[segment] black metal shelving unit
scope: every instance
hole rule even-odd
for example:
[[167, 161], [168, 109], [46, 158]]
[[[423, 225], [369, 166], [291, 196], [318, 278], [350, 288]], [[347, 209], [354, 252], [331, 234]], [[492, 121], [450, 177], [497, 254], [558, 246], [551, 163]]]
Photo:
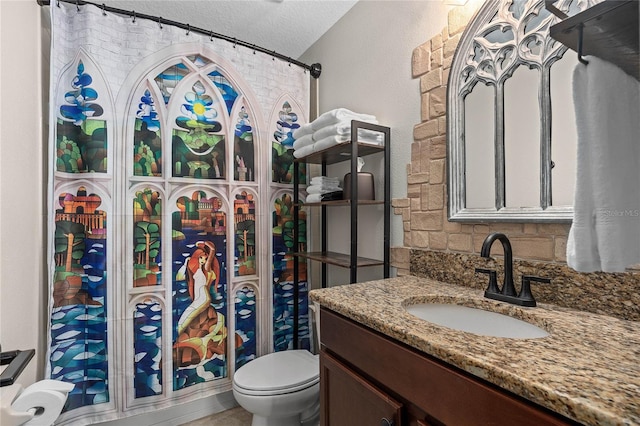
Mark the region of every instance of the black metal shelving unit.
[[[298, 224], [299, 212], [302, 205], [299, 199], [299, 165], [314, 164], [321, 164], [321, 174], [326, 177], [327, 166], [350, 160], [350, 198], [348, 199], [303, 204], [307, 206], [316, 206], [321, 208], [321, 252], [294, 252], [294, 300], [298, 301], [298, 266], [301, 259], [321, 262], [322, 287], [327, 288], [327, 265], [334, 265], [350, 269], [350, 283], [357, 283], [357, 270], [362, 267], [382, 265], [384, 278], [390, 278], [390, 210], [391, 206], [390, 193], [390, 128], [370, 123], [355, 120], [351, 121], [351, 133], [349, 142], [342, 143], [294, 160], [294, 223]], [[383, 235], [383, 259], [372, 259], [358, 256], [358, 206], [383, 205]], [[384, 191], [383, 200], [358, 200], [358, 189], [357, 158], [380, 153], [384, 154]], [[350, 227], [351, 241], [349, 253], [340, 253], [328, 251], [327, 222], [327, 208], [350, 207]], [[384, 134], [384, 144], [380, 146], [359, 142], [357, 132], [361, 129], [370, 130]], [[298, 335], [298, 306], [294, 303], [294, 347], [297, 347]], [[294, 247], [298, 247], [298, 228], [294, 225]]]

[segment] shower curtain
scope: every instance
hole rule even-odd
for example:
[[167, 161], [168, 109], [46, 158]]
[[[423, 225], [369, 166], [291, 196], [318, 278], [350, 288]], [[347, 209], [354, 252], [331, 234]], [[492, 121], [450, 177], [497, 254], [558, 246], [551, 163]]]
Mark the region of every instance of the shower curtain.
[[[292, 131], [308, 120], [309, 76], [304, 69], [244, 47], [154, 21], [104, 12], [100, 7], [51, 2], [52, 39], [50, 80], [49, 189], [49, 319], [47, 377], [75, 384], [60, 419], [61, 423], [86, 424], [157, 410], [229, 390], [232, 371], [262, 353], [292, 348], [293, 304], [300, 307], [299, 347], [309, 348], [306, 266], [300, 268], [300, 298], [293, 301], [292, 218]], [[306, 216], [303, 212], [297, 225], [304, 245]]]

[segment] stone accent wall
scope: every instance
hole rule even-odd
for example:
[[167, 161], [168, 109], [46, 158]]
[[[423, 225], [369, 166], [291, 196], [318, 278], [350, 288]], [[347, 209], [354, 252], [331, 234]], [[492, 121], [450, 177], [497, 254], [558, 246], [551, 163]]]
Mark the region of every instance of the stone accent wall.
[[[579, 274], [566, 266], [566, 246], [570, 224], [501, 223], [489, 224], [465, 224], [447, 221], [446, 154], [446, 89], [453, 56], [464, 29], [482, 2], [471, 0], [463, 7], [453, 7], [449, 13], [447, 27], [430, 40], [415, 48], [412, 59], [412, 77], [420, 79], [421, 122], [414, 127], [414, 140], [411, 146], [411, 162], [407, 167], [407, 198], [392, 199], [394, 214], [403, 216], [404, 246], [392, 248], [391, 260], [399, 275], [412, 274], [480, 288], [486, 277], [476, 275], [463, 265], [486, 265], [486, 260], [478, 256], [485, 237], [492, 232], [502, 232], [509, 236], [515, 258], [525, 262], [527, 273], [550, 277], [563, 288], [558, 297], [553, 296], [557, 284], [542, 291], [541, 300], [569, 307], [614, 315], [623, 318], [639, 320], [638, 300], [630, 301], [630, 294], [637, 297], [640, 286], [640, 273], [610, 274]], [[588, 297], [572, 298], [567, 295], [582, 293], [581, 286], [591, 285], [595, 282], [601, 283], [586, 293]], [[585, 303], [598, 295], [608, 300], [605, 307], [596, 303]], [[491, 255], [501, 255], [501, 244], [495, 244]], [[521, 273], [516, 267], [515, 278], [518, 286]], [[621, 309], [608, 309], [618, 305]]]

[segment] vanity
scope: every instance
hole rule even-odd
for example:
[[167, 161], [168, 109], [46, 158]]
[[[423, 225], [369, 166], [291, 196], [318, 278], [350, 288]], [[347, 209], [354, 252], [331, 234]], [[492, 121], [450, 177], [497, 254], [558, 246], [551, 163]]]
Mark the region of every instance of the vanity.
[[[411, 276], [395, 278], [311, 291], [310, 298], [321, 305], [321, 347], [320, 360], [322, 424], [334, 426], [349, 425], [552, 425], [586, 424], [591, 425], [640, 424], [640, 323], [543, 304], [531, 309], [484, 298], [482, 291]], [[484, 336], [434, 324], [410, 313], [407, 308], [425, 303], [466, 306], [520, 319], [547, 332], [547, 337], [517, 338]]]

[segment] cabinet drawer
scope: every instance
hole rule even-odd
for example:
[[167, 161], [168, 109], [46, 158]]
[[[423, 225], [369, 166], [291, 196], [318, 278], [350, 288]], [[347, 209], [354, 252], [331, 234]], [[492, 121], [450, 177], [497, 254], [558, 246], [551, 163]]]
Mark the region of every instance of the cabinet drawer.
[[355, 367], [355, 369], [403, 399], [428, 413], [431, 418], [448, 425], [516, 425], [520, 426], [561, 425], [576, 424], [569, 420], [464, 372], [456, 369], [434, 358], [394, 341], [333, 312], [323, 308], [321, 312], [321, 338], [326, 350]]

